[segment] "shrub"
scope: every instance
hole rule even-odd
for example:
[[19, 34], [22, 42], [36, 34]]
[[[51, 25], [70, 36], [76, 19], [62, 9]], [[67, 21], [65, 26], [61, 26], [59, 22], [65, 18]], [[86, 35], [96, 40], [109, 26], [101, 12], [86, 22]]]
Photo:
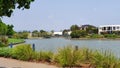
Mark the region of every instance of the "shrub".
[[0, 49], [0, 56], [3, 57], [11, 57], [11, 53], [12, 49], [5, 47], [1, 48]]
[[95, 34], [93, 34], [89, 36], [91, 37], [89, 38], [104, 38], [104, 35]]
[[68, 67], [66, 66], [70, 67], [75, 66], [78, 61], [79, 61], [80, 57], [80, 52], [79, 51], [74, 49], [70, 46], [66, 46], [68, 47], [65, 47], [61, 49], [60, 48], [56, 56], [58, 58], [56, 59], [59, 64], [60, 62], [60, 66], [61, 65], [64, 67]]
[[4, 47], [8, 45], [8, 38], [5, 36], [0, 36], [0, 47]]
[[12, 53], [12, 58], [19, 59], [20, 60], [24, 60], [28, 61], [33, 59], [33, 56], [34, 52], [30, 46], [31, 45], [22, 44], [24, 45], [20, 45], [13, 48]]
[[42, 51], [38, 52], [35, 52], [34, 57], [34, 58], [36, 61], [40, 61], [51, 62], [53, 56], [53, 52], [47, 51]]
[[119, 65], [120, 63], [118, 59], [109, 51], [102, 52], [98, 51], [95, 51], [94, 54], [94, 60], [93, 58], [94, 66], [95, 64], [97, 68], [99, 67], [104, 68], [119, 68], [120, 66]]
[[75, 30], [74, 32], [73, 30], [70, 36], [73, 38], [79, 38], [87, 36], [87, 35], [86, 31], [82, 30]]
[[110, 38], [114, 39], [117, 38], [117, 35], [113, 34], [105, 34], [104, 37], [106, 38]]
[[4, 43], [0, 42], [0, 47], [5, 47], [6, 45]]

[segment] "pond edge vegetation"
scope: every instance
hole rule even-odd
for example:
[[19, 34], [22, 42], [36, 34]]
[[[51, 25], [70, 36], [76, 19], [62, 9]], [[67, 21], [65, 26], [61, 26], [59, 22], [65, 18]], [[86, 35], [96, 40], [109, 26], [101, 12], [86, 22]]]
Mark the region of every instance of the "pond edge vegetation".
[[93, 50], [86, 48], [81, 48], [75, 49], [74, 47], [70, 46], [66, 46], [62, 48], [59, 48], [57, 52], [54, 53], [50, 51], [38, 51], [40, 52], [33, 51], [33, 50], [30, 45], [26, 44], [22, 44], [19, 46], [15, 46], [14, 48], [10, 48], [6, 47], [0, 48], [0, 57], [12, 58], [15, 59], [25, 61], [39, 62], [52, 64], [60, 67], [71, 67], [69, 68], [76, 67], [84, 67], [91, 68], [89, 67], [96, 68], [120, 68], [120, 59], [116, 58], [110, 51], [105, 51]]

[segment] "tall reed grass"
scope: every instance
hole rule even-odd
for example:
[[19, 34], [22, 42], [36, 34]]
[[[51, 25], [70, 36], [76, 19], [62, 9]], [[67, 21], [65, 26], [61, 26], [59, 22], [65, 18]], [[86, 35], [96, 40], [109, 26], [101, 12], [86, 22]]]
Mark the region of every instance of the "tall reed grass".
[[93, 50], [87, 48], [83, 48], [75, 49], [74, 47], [70, 46], [66, 46], [62, 48], [58, 49], [59, 50], [55, 53], [54, 53], [50, 51], [42, 51], [38, 52], [34, 51], [33, 50], [30, 45], [19, 45], [21, 46], [17, 46], [11, 49], [9, 48], [0, 48], [0, 56], [5, 57], [9, 57], [21, 60], [28, 61], [46, 62], [51, 63], [55, 63], [61, 66], [62, 67], [71, 67], [69, 68], [76, 67], [80, 67], [91, 68], [89, 67], [94, 68], [120, 68], [120, 59], [115, 57], [113, 53], [110, 52], [112, 51], [105, 50], [107, 51]]

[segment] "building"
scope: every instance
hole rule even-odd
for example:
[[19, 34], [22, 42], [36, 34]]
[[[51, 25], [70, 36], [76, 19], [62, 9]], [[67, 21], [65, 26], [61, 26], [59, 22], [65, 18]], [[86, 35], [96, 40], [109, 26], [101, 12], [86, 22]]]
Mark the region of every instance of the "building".
[[86, 24], [87, 25], [82, 25], [80, 26], [80, 30], [85, 30], [85, 31], [89, 28], [90, 30], [90, 28], [94, 29], [98, 28], [92, 25]]
[[110, 33], [108, 34], [118, 31], [120, 31], [120, 25], [103, 25], [99, 27], [98, 30], [98, 34], [106, 33]]
[[63, 34], [63, 32], [55, 32], [54, 31], [53, 36], [62, 36]]

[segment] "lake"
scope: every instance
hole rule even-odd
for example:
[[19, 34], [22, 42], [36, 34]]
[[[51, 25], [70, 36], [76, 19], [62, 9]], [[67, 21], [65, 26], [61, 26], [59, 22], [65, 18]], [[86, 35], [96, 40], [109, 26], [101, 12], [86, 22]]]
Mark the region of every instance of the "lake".
[[31, 46], [34, 42], [35, 46], [35, 47], [37, 51], [44, 50], [49, 50], [55, 52], [58, 48], [63, 47], [68, 45], [75, 46], [79, 46], [79, 48], [82, 47], [86, 47], [94, 50], [98, 49], [96, 50], [109, 50], [114, 53], [117, 57], [120, 57], [120, 40], [95, 40], [97, 39], [93, 40], [73, 40], [62, 38], [52, 38], [48, 39], [26, 39], [26, 43], [29, 44], [31, 44]]

